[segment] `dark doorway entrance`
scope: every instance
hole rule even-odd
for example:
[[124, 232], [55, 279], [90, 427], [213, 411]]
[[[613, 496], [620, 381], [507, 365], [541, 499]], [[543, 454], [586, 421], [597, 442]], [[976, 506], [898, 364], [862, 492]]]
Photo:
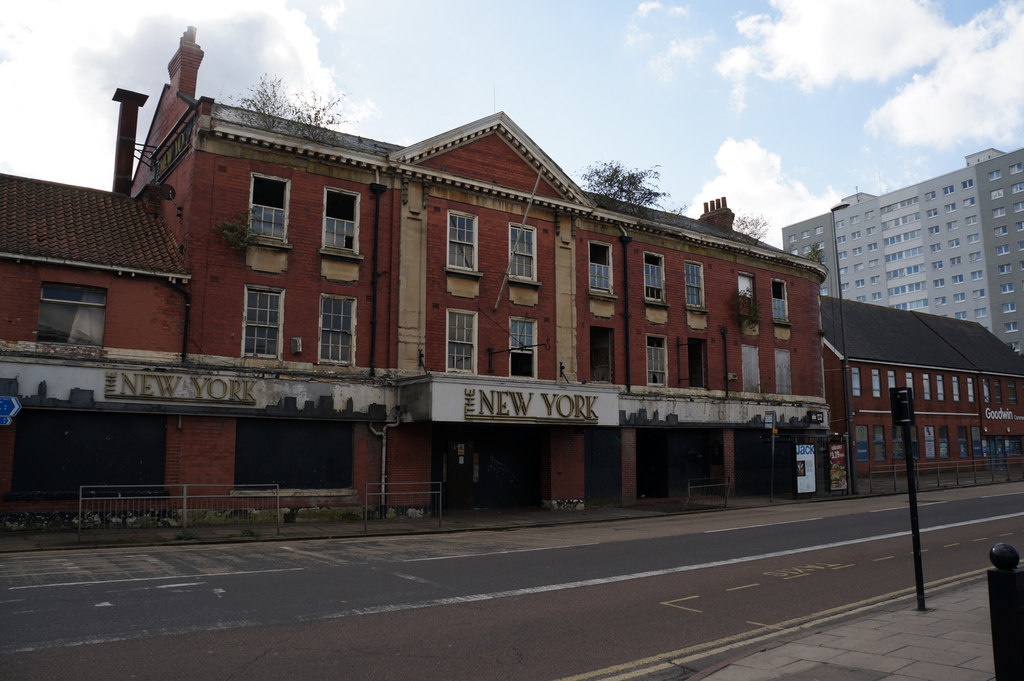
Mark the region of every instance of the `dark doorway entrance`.
[[708, 431], [681, 429], [638, 429], [637, 434], [637, 497], [642, 498], [676, 498], [688, 496], [688, 482], [711, 477], [711, 445]]
[[[793, 495], [794, 490], [795, 470], [795, 445], [791, 437], [775, 437], [774, 466], [772, 462], [771, 433], [766, 429], [763, 431], [735, 431], [735, 450], [736, 494], [743, 496]], [[772, 473], [774, 469], [774, 487], [772, 483]]]
[[525, 427], [477, 426], [458, 426], [444, 430], [435, 437], [434, 451], [440, 453], [444, 488], [443, 498], [446, 509], [495, 508], [506, 508], [540, 506], [541, 453], [543, 441], [540, 429]]
[[584, 432], [585, 455], [585, 498], [587, 506], [617, 504], [621, 502], [622, 495], [621, 454], [621, 438], [619, 429], [590, 428]]

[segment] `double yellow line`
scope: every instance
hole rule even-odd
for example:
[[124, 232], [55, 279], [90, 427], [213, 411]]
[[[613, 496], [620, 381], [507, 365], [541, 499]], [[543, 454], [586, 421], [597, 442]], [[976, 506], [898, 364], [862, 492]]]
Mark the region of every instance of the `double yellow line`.
[[[738, 634], [684, 648], [581, 674], [562, 678], [555, 681], [626, 681], [670, 670], [679, 671], [680, 667], [689, 663], [774, 639], [783, 635], [815, 628], [827, 623], [871, 611], [891, 604], [905, 597], [916, 594], [916, 587], [907, 588], [781, 622], [773, 625], [766, 625]], [[925, 586], [931, 591], [949, 589], [976, 581], [985, 573], [985, 568], [928, 582]]]

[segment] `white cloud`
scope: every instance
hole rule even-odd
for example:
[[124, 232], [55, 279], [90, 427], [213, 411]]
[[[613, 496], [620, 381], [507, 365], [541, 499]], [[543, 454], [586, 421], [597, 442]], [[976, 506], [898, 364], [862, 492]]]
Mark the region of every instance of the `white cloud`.
[[636, 14], [641, 17], [645, 17], [652, 12], [661, 9], [662, 6], [660, 2], [653, 1], [655, 2], [643, 2], [637, 7]]
[[[145, 3], [123, 0], [108, 1], [101, 13], [88, 3], [39, 0], [12, 5], [0, 15], [0, 92], [17, 93], [17, 106], [0, 106], [0, 129], [7, 131], [0, 171], [56, 181], [108, 189], [111, 183], [117, 107], [109, 98], [119, 86], [151, 95], [140, 117], [140, 135], [144, 134], [160, 87], [169, 80], [166, 67], [186, 27], [198, 26], [197, 43], [217, 45], [214, 59], [207, 55], [199, 76], [198, 93], [224, 100], [233, 95], [241, 95], [265, 73], [280, 77], [296, 89], [315, 89], [330, 97], [337, 96], [332, 72], [320, 62], [317, 39], [303, 12], [290, 8], [285, 0], [265, 0], [256, 11], [248, 0], [182, 0], [153, 15]], [[118, 16], [118, 22], [109, 22], [108, 16]]]
[[982, 14], [957, 31], [956, 39], [950, 43], [932, 71], [914, 77], [898, 94], [870, 114], [865, 129], [876, 135], [888, 135], [902, 145], [920, 145], [949, 148], [965, 141], [975, 141], [981, 144], [1018, 144], [1024, 127], [1024, 69], [1020, 68], [1020, 46], [1024, 44], [1024, 6], [1006, 4]]
[[634, 48], [640, 47], [648, 43], [652, 38], [651, 34], [643, 30], [634, 23], [627, 25], [625, 42], [627, 47]]
[[[679, 38], [671, 37], [673, 24], [663, 20], [658, 22], [656, 15], [676, 20], [680, 20], [689, 16], [689, 8], [684, 6], [671, 6], [666, 8], [661, 2], [643, 2], [639, 5], [626, 29], [625, 44], [632, 49], [640, 49], [649, 48], [657, 52], [648, 59], [647, 66], [660, 81], [668, 82], [674, 79], [676, 67], [682, 65], [690, 66], [695, 63], [707, 43], [714, 39], [712, 34], [702, 37], [693, 37]], [[667, 47], [659, 47], [667, 42]], [[648, 25], [654, 30], [647, 30]]]
[[[770, 0], [778, 15], [759, 14], [742, 17], [736, 24], [738, 32], [752, 42], [724, 52], [717, 67], [719, 74], [734, 82], [734, 95], [743, 95], [745, 79], [754, 76], [773, 81], [793, 81], [806, 91], [830, 85], [842, 80], [885, 82], [911, 69], [931, 63], [948, 48], [954, 32], [928, 2], [916, 0]], [[742, 109], [742, 99], [736, 103]]]
[[326, 26], [332, 30], [336, 29], [341, 15], [345, 13], [346, 7], [344, 0], [335, 0], [332, 2], [326, 3], [320, 7], [320, 15]]
[[661, 81], [666, 82], [671, 81], [674, 76], [674, 70], [677, 65], [690, 65], [694, 63], [702, 51], [704, 44], [710, 41], [710, 37], [700, 38], [676, 39], [671, 41], [667, 49], [653, 58], [648, 63], [649, 67]]
[[841, 194], [829, 187], [823, 195], [815, 195], [802, 183], [787, 176], [782, 170], [782, 157], [765, 149], [754, 139], [736, 140], [728, 137], [720, 146], [715, 156], [718, 175], [705, 183], [689, 203], [691, 207], [688, 213], [693, 217], [700, 217], [704, 202], [725, 196], [730, 208], [737, 214], [762, 215], [772, 227], [766, 241], [778, 247], [782, 246], [781, 229], [786, 225], [805, 219], [809, 216], [824, 213], [841, 198]]

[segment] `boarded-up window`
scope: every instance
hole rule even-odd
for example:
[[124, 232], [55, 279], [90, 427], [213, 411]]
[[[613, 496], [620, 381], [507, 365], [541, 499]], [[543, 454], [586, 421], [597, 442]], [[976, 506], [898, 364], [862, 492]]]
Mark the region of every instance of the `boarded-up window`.
[[783, 349], [775, 349], [775, 362], [776, 392], [779, 394], [792, 394], [791, 359], [789, 350]]
[[77, 498], [80, 485], [161, 485], [164, 481], [165, 432], [166, 416], [146, 414], [126, 414], [74, 411], [25, 409], [18, 416], [13, 467], [12, 498], [21, 499]]
[[759, 354], [757, 346], [742, 345], [743, 392], [760, 392]]
[[235, 453], [235, 484], [278, 484], [284, 488], [333, 489], [351, 487], [353, 461], [352, 426], [347, 423], [278, 419], [239, 419], [237, 423]]

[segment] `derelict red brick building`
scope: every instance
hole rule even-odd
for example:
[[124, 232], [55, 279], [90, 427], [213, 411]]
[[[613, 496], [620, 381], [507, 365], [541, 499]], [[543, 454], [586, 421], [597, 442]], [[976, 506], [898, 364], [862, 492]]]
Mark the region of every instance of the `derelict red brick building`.
[[[140, 160], [132, 175], [130, 135], [120, 136], [112, 201], [138, 203], [180, 260], [149, 284], [154, 299], [122, 307], [120, 289], [89, 280], [105, 293], [105, 327], [135, 329], [121, 352], [109, 347], [110, 333], [81, 342], [38, 338], [43, 264], [18, 264], [18, 253], [1, 254], [5, 267], [29, 268], [18, 282], [24, 306], [2, 343], [19, 351], [0, 360], [0, 382], [25, 405], [15, 424], [0, 435], [0, 490], [7, 510], [30, 498], [68, 498], [77, 485], [111, 483], [94, 463], [103, 457], [103, 427], [83, 429], [94, 464], [63, 475], [20, 475], [22, 453], [44, 451], [27, 431], [80, 414], [108, 413], [139, 420], [147, 468], [123, 475], [134, 483], [280, 484], [296, 507], [363, 504], [368, 484], [437, 481], [449, 508], [541, 506], [551, 509], [684, 496], [695, 481], [719, 480], [745, 495], [769, 489], [768, 417], [778, 426], [778, 492], [792, 486], [792, 449], [821, 442], [825, 407], [818, 308], [821, 267], [736, 233], [724, 198], [708, 202], [702, 220], [610, 203], [583, 191], [503, 112], [406, 147], [263, 116], [196, 95], [202, 52], [189, 28], [169, 65], [170, 83], [158, 97]], [[120, 90], [122, 133], [130, 129], [146, 97]], [[93, 262], [62, 270], [69, 283], [84, 287]], [[87, 302], [63, 301], [77, 311]]]

